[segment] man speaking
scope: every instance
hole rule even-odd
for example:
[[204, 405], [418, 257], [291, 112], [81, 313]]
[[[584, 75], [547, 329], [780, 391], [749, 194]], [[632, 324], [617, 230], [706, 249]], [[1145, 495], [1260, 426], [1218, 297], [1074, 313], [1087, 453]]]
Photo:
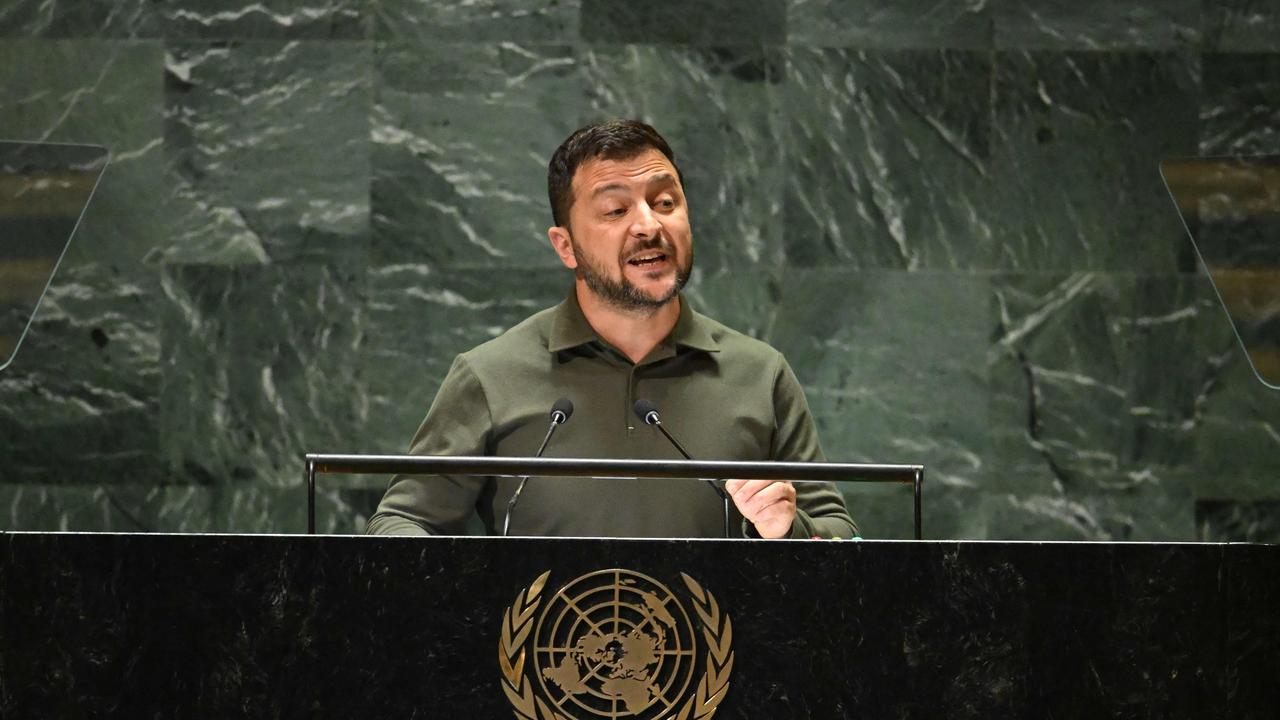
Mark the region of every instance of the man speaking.
[[[537, 313], [500, 336], [457, 357], [410, 447], [414, 455], [534, 455], [547, 431], [550, 415], [565, 419], [544, 450], [548, 457], [675, 459], [681, 456], [660, 430], [639, 417], [654, 408], [693, 459], [816, 462], [824, 459], [802, 388], [778, 351], [693, 311], [680, 293], [693, 267], [693, 243], [681, 175], [669, 145], [651, 126], [635, 121], [609, 121], [577, 130], [556, 150], [548, 166], [548, 192], [555, 225], [548, 230], [551, 247], [576, 276], [572, 292], [560, 305]], [[367, 527], [370, 534], [460, 534], [475, 513], [489, 533], [591, 537], [722, 537], [725, 506], [717, 489], [699, 481], [533, 477], [521, 487], [520, 478], [396, 476]], [[857, 532], [840, 495], [830, 484], [729, 480], [723, 485], [732, 500], [732, 528], [742, 536], [771, 538], [850, 537]]]

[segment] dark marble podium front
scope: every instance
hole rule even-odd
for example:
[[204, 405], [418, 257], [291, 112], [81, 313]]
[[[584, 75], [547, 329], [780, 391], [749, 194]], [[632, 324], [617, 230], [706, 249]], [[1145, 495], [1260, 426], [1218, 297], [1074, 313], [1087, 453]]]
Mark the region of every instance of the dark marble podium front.
[[681, 572], [695, 578], [733, 619], [735, 663], [729, 690], [716, 718], [1280, 718], [1280, 547], [1206, 544], [679, 541], [3, 533], [0, 544], [0, 717], [288, 717], [511, 718], [514, 712], [500, 685], [498, 650], [504, 612], [541, 572], [551, 570], [548, 589], [595, 570], [625, 567], [679, 587]]

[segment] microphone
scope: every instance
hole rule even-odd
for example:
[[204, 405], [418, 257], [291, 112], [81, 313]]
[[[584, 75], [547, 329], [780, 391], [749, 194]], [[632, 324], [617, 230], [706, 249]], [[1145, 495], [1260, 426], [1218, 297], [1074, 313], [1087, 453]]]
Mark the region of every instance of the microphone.
[[[638, 399], [633, 406], [633, 410], [640, 419], [647, 424], [657, 427], [666, 438], [686, 460], [692, 460], [691, 456], [662, 423], [659, 413], [655, 405], [647, 399]], [[703, 482], [707, 483], [724, 503], [724, 516], [725, 538], [730, 537], [729, 524], [729, 508], [730, 498], [726, 491], [712, 480], [708, 479], [702, 479]]]
[[[542, 442], [534, 457], [541, 457], [553, 434], [558, 427], [566, 422], [572, 416], [574, 409], [573, 403], [569, 399], [562, 397], [554, 402], [549, 415], [550, 419], [550, 424]], [[511, 517], [515, 506], [530, 476], [525, 474], [521, 480], [515, 492], [509, 501], [503, 527], [503, 537], [508, 536]]]
[[[550, 418], [553, 425], [557, 425], [565, 423], [574, 412], [574, 407], [572, 402], [567, 398], [561, 397], [554, 402], [550, 414]], [[539, 449], [539, 455], [545, 447], [545, 441], [542, 448]]]
[[657, 427], [686, 460], [692, 460], [691, 456], [663, 425], [656, 407], [648, 399], [640, 399], [635, 402], [633, 409], [636, 415], [647, 424]]

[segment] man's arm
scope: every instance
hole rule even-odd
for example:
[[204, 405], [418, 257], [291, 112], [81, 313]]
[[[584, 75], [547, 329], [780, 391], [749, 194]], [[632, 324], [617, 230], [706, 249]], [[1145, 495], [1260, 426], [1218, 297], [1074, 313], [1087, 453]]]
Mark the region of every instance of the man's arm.
[[[475, 511], [476, 500], [488, 479], [474, 476], [432, 476], [398, 475], [393, 477], [386, 493], [368, 524], [366, 534], [395, 535], [464, 534], [468, 520]], [[485, 455], [491, 427], [489, 409], [483, 387], [461, 354], [455, 360], [411, 444], [409, 453], [419, 455]]]
[[[786, 361], [780, 357], [774, 383], [775, 433], [770, 453], [770, 460], [788, 462], [825, 462], [825, 457], [821, 448], [816, 427], [801, 385]], [[826, 538], [838, 537], [850, 538], [858, 535], [858, 529], [847, 511], [842, 495], [831, 482], [802, 482], [794, 484], [796, 511], [788, 538], [805, 539], [816, 536]]]

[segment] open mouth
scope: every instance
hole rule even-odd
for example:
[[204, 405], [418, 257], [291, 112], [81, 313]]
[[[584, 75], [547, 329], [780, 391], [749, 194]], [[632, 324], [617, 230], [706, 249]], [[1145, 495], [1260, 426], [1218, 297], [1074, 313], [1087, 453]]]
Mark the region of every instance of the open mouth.
[[639, 267], [644, 267], [656, 265], [664, 261], [667, 256], [661, 252], [654, 251], [638, 255], [628, 260], [628, 264]]

